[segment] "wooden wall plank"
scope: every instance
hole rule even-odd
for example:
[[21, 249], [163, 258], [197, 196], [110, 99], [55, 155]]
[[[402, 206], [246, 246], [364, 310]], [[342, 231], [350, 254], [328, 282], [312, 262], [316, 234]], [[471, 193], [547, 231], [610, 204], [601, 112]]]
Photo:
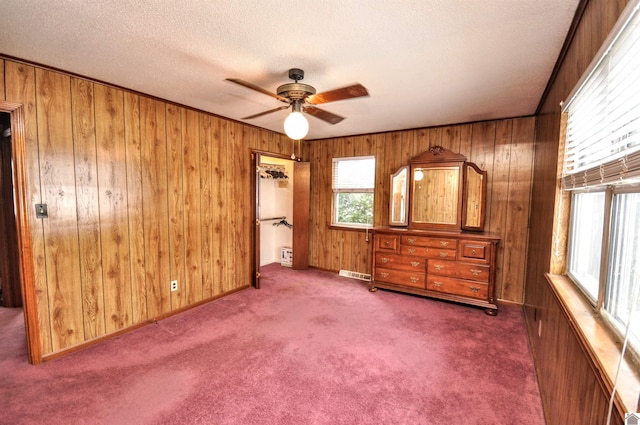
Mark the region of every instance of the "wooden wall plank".
[[127, 176], [125, 143], [124, 102], [123, 92], [97, 83], [94, 87], [95, 95], [96, 130], [100, 216], [105, 307], [105, 316], [106, 331], [110, 333], [132, 325], [132, 305], [129, 242], [129, 226], [127, 214]]
[[140, 106], [139, 96], [126, 92], [124, 92], [125, 154], [127, 186], [127, 211], [129, 230], [129, 249], [132, 307], [132, 323], [140, 323], [148, 318], [145, 264], [145, 249], [143, 201], [142, 165], [141, 150], [140, 123]]
[[75, 180], [77, 196], [77, 216], [79, 232], [80, 269], [83, 304], [84, 332], [84, 339], [90, 339], [103, 335], [106, 331], [105, 322], [103, 274], [102, 266], [103, 262], [100, 235], [100, 217], [95, 125], [94, 90], [92, 82], [72, 77], [71, 83], [73, 134], [75, 157]]
[[183, 152], [184, 164], [183, 171], [185, 226], [185, 273], [187, 293], [186, 305], [190, 305], [203, 299], [202, 241], [201, 199], [202, 195], [200, 171], [200, 154], [199, 113], [192, 110], [187, 110], [182, 114], [183, 142]]
[[213, 266], [213, 296], [224, 293], [230, 287], [229, 280], [230, 279], [227, 254], [228, 250], [227, 245], [230, 240], [227, 218], [227, 211], [229, 207], [228, 188], [228, 167], [227, 163], [228, 151], [228, 130], [229, 122], [216, 118], [212, 118], [212, 142], [213, 146], [211, 161], [213, 171], [212, 178], [212, 198], [213, 206], [212, 210], [213, 234], [212, 248]]
[[[511, 144], [513, 124], [512, 120], [501, 121], [496, 123], [493, 162], [492, 167], [492, 178], [491, 207], [488, 211], [487, 223], [490, 225], [485, 228], [491, 233], [505, 235], [509, 186], [510, 178]], [[499, 299], [503, 299], [502, 282], [504, 253], [511, 249], [507, 244], [509, 240], [503, 239], [498, 246], [498, 257], [496, 261], [496, 277], [497, 275], [496, 295]]]
[[148, 318], [153, 318], [170, 311], [170, 286], [168, 216], [168, 190], [167, 139], [165, 127], [165, 105], [158, 101], [141, 97], [140, 102], [142, 179], [144, 199], [144, 209], [145, 264]]
[[200, 178], [201, 196], [200, 211], [202, 227], [201, 234], [201, 244], [202, 254], [201, 259], [203, 300], [212, 297], [214, 285], [213, 274], [213, 247], [214, 243], [213, 222], [213, 213], [214, 203], [212, 185], [213, 166], [212, 162], [213, 150], [212, 121], [212, 116], [205, 114], [199, 114], [200, 154]]
[[183, 108], [167, 103], [166, 108], [167, 150], [168, 165], [167, 185], [168, 183], [169, 246], [170, 280], [178, 280], [178, 290], [170, 292], [171, 309], [187, 306], [188, 290], [185, 269], [185, 238], [184, 209], [185, 195], [183, 189], [183, 170], [184, 162], [182, 116], [185, 112]]
[[52, 349], [56, 350], [80, 343], [84, 340], [82, 309], [76, 307], [82, 305], [82, 292], [80, 284], [80, 273], [74, 168], [74, 153], [71, 114], [70, 77], [36, 68], [36, 102], [38, 122], [38, 137], [43, 188], [42, 199], [48, 206], [49, 217], [43, 220], [44, 225], [47, 278], [51, 319]]
[[[30, 153], [25, 159], [26, 189], [28, 198], [26, 201], [27, 205], [33, 205], [41, 202], [41, 187], [37, 116], [36, 111], [36, 98], [35, 67], [6, 60], [5, 65], [5, 86], [6, 100], [23, 104], [25, 109], [24, 124], [26, 143], [26, 152]], [[44, 244], [44, 229], [42, 220], [36, 219], [35, 214], [29, 214], [28, 217], [31, 230], [31, 238], [33, 258], [33, 265], [39, 334], [41, 351], [45, 353], [52, 351], [50, 315]]]
[[518, 119], [513, 121], [513, 129], [511, 141], [510, 173], [509, 179], [507, 213], [502, 245], [505, 247], [502, 271], [502, 298], [524, 303], [524, 286], [520, 283], [526, 272], [528, 229], [531, 187], [521, 182], [532, 182], [533, 165], [535, 124], [532, 120]]

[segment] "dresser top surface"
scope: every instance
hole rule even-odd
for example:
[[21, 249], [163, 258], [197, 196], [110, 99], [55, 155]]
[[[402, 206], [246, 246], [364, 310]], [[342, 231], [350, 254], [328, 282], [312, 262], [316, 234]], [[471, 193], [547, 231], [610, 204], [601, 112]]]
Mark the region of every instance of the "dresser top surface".
[[480, 239], [493, 242], [498, 242], [502, 239], [499, 236], [490, 234], [485, 232], [459, 231], [428, 230], [424, 229], [411, 229], [403, 227], [396, 227], [382, 226], [380, 227], [375, 227], [371, 229], [371, 233], [404, 235], [434, 237], [445, 237], [461, 239]]

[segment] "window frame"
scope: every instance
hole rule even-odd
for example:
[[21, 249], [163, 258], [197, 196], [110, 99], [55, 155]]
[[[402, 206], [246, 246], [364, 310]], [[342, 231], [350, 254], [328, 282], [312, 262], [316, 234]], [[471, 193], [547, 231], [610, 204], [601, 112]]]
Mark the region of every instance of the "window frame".
[[[559, 166], [563, 174], [559, 177], [560, 199], [567, 194], [569, 200], [566, 214], [560, 213], [567, 219], [566, 226], [562, 225], [566, 238], [564, 269], [563, 273], [581, 295], [594, 308], [594, 313], [612, 333], [625, 341], [625, 329], [621, 330], [620, 321], [606, 310], [609, 293], [613, 293], [613, 279], [609, 283], [609, 268], [614, 267], [611, 251], [614, 221], [613, 200], [616, 195], [624, 193], [640, 193], [640, 157], [638, 129], [640, 105], [637, 101], [626, 106], [626, 121], [617, 121], [609, 118], [619, 116], [616, 111], [620, 109], [619, 98], [613, 95], [596, 99], [599, 90], [606, 94], [619, 92], [618, 87], [630, 87], [635, 91], [635, 74], [626, 69], [623, 61], [630, 51], [629, 44], [625, 45], [624, 41], [635, 40], [634, 49], [639, 45], [638, 36], [640, 25], [640, 0], [631, 0], [627, 5], [591, 63], [567, 98], [567, 103], [561, 102], [562, 114]], [[601, 253], [597, 299], [592, 299], [579, 281], [569, 270], [574, 253], [571, 240], [574, 214], [573, 192], [580, 193], [584, 191], [605, 191], [605, 197], [602, 241], [599, 247]], [[640, 337], [628, 346], [637, 361], [640, 350]], [[628, 328], [636, 323], [632, 314], [623, 328]], [[605, 132], [584, 131], [605, 128]], [[598, 109], [597, 114], [593, 115], [595, 105]], [[605, 123], [604, 127], [592, 126]], [[621, 124], [620, 128], [610, 124]], [[618, 79], [625, 73], [625, 79]]]
[[[601, 256], [597, 299], [593, 299], [583, 287], [578, 278], [568, 271], [571, 258], [572, 240], [567, 241], [567, 269], [565, 274], [583, 297], [592, 307], [595, 314], [602, 318], [603, 323], [620, 339], [624, 341], [626, 324], [621, 324], [605, 307], [609, 287], [609, 269], [611, 265], [610, 250], [611, 242], [611, 229], [613, 225], [613, 197], [618, 194], [633, 193], [640, 193], [640, 182], [632, 182], [622, 185], [609, 185], [603, 188], [592, 188], [592, 190], [582, 190], [566, 191], [578, 193], [597, 192], [605, 192], [602, 242], [600, 246], [601, 250]], [[640, 362], [640, 336], [630, 337], [628, 348], [636, 362]], [[574, 212], [573, 197], [572, 195], [567, 230], [571, 240], [571, 221]]]
[[[376, 159], [375, 155], [364, 155], [360, 156], [340, 157], [332, 157], [332, 171], [331, 188], [332, 192], [331, 199], [331, 227], [335, 227], [357, 229], [367, 229], [372, 227], [375, 219], [375, 183]], [[371, 188], [336, 188], [336, 163], [342, 161], [353, 161], [355, 160], [373, 160], [373, 180]], [[338, 196], [343, 193], [372, 194], [373, 200], [371, 211], [371, 223], [338, 222], [338, 217], [339, 213], [338, 209], [339, 207]]]

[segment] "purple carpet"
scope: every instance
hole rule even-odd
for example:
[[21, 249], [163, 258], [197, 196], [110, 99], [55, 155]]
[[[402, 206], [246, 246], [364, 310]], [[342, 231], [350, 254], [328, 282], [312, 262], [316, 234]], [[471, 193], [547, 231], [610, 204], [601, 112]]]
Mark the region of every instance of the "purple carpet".
[[502, 307], [497, 317], [488, 316], [480, 309], [382, 290], [370, 294], [365, 283], [316, 270], [296, 271], [274, 264], [262, 268], [262, 290], [248, 289], [39, 366], [28, 365], [21, 310], [0, 309], [0, 424], [439, 424], [544, 424], [541, 403], [522, 315], [519, 307]]

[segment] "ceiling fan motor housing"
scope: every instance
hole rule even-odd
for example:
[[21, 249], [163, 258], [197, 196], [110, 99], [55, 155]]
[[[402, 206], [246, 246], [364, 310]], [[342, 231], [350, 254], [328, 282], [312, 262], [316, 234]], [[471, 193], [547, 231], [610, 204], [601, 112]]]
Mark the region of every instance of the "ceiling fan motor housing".
[[277, 95], [293, 100], [300, 100], [305, 98], [316, 93], [315, 88], [309, 85], [301, 83], [289, 83], [282, 85], [277, 88]]

